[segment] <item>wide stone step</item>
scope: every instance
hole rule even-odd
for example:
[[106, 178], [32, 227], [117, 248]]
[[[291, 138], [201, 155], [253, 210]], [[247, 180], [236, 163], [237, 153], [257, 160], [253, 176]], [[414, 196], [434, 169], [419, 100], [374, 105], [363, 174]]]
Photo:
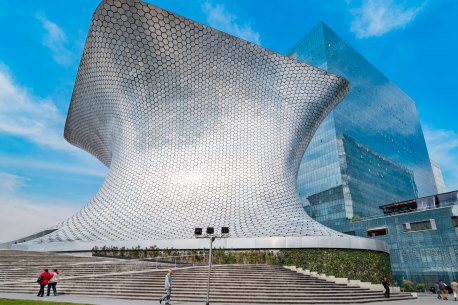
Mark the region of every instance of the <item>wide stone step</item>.
[[[137, 281], [155, 281], [164, 280], [165, 273], [162, 273], [153, 275], [141, 273], [126, 273], [121, 276], [107, 273], [95, 274], [90, 273], [76, 274], [61, 274], [61, 278], [64, 279], [78, 278], [95, 279], [100, 279], [116, 281], [128, 280]], [[271, 277], [241, 277], [221, 276], [212, 274], [211, 279], [217, 281], [225, 281], [236, 278], [246, 282], [253, 281], [261, 281], [270, 282], [274, 281], [279, 282], [283, 280], [287, 280], [305, 283], [315, 284], [317, 285], [329, 283], [325, 281], [315, 281], [310, 279], [297, 277], [283, 277], [279, 278]], [[174, 280], [181, 281], [186, 281], [199, 282], [207, 279], [207, 276], [191, 277], [193, 276], [174, 276]], [[1, 278], [9, 279], [12, 278], [22, 278], [26, 279], [35, 278], [42, 272], [38, 273], [31, 273], [20, 276], [1, 275]]]
[[[301, 294], [292, 296], [291, 293], [265, 295], [263, 294], [242, 294], [226, 295], [222, 293], [212, 292], [210, 295], [211, 300], [223, 299], [240, 301], [241, 296], [246, 300], [254, 300], [258, 301], [265, 300], [315, 300], [324, 300], [329, 299], [330, 294], [308, 295], [301, 295]], [[128, 292], [122, 293], [110, 291], [87, 291], [80, 289], [73, 289], [63, 290], [61, 289], [57, 291], [61, 294], [78, 295], [82, 294], [98, 296], [110, 296], [120, 298], [154, 299], [162, 295], [165, 291], [153, 291], [149, 293], [138, 293]], [[176, 300], [185, 300], [189, 301], [205, 299], [206, 295], [205, 291], [193, 293], [182, 293], [173, 291], [172, 298]], [[380, 298], [383, 294], [380, 292], [361, 295], [332, 294], [333, 298], [343, 299], [348, 300]], [[411, 295], [401, 294], [392, 294], [393, 298], [411, 299]], [[29, 290], [26, 292], [34, 292], [39, 289]], [[10, 292], [19, 290], [10, 289]]]
[[[312, 295], [309, 291], [302, 291], [298, 290], [294, 291], [290, 290], [283, 290], [281, 289], [268, 291], [244, 290], [227, 290], [211, 289], [211, 295], [219, 295], [238, 296], [242, 295], [247, 296], [268, 296], [283, 295], [287, 296], [292, 294], [296, 297], [301, 296], [312, 296], [316, 293], [321, 293], [321, 291], [311, 291]], [[133, 290], [129, 289], [117, 289], [97, 287], [97, 290], [94, 290], [94, 293], [132, 294], [147, 295], [155, 292], [160, 294], [164, 292], [164, 288], [144, 289]], [[201, 289], [173, 289], [173, 295], [185, 295], [206, 294], [206, 290], [203, 286]], [[68, 293], [77, 292], [86, 292], [88, 287], [64, 287], [58, 286], [59, 291]], [[8, 291], [25, 290], [30, 291], [39, 290], [38, 286], [33, 287], [5, 287], [4, 290]], [[376, 291], [362, 291], [358, 293], [354, 292], [350, 295], [354, 296], [377, 295], [381, 293]], [[332, 293], [333, 295], [340, 296], [348, 296], [349, 294], [344, 291]]]
[[[130, 267], [125, 266], [121, 268], [116, 267], [106, 268], [91, 267], [89, 268], [46, 268], [47, 270], [58, 269], [61, 273], [76, 272], [91, 272], [95, 271], [114, 272], [122, 270], [127, 271], [131, 270], [136, 271], [152, 272], [153, 273], [161, 271], [168, 269], [161, 266], [157, 268], [146, 268], [134, 266]], [[280, 277], [291, 276], [311, 278], [310, 276], [302, 275], [295, 272], [235, 272], [230, 272], [215, 270], [211, 272], [217, 275], [236, 276], [242, 277], [247, 276], [276, 276]], [[173, 273], [177, 276], [195, 275], [200, 276], [205, 276], [209, 273], [206, 269], [205, 271], [190, 269], [180, 269], [172, 268], [177, 270]], [[30, 269], [15, 270], [7, 269], [3, 271], [9, 274], [29, 274], [33, 272], [42, 272], [45, 268], [28, 268]]]
[[[326, 287], [338, 289], [346, 286], [335, 284], [323, 285], [317, 284], [303, 283], [299, 281], [284, 282], [266, 281], [237, 281], [235, 285], [242, 286], [257, 286], [262, 285], [268, 287], [287, 287], [293, 285], [299, 287], [307, 287], [314, 288], [318, 289]], [[82, 279], [62, 280], [62, 282], [69, 282], [77, 284], [81, 283], [85, 283], [96, 284], [103, 281], [108, 284], [115, 285], [119, 283], [125, 284], [129, 281], [117, 281], [100, 279], [94, 278], [96, 279]], [[193, 286], [193, 287], [201, 285], [207, 281], [174, 281], [175, 286]], [[142, 284], [149, 285], [156, 285], [163, 286], [163, 280], [161, 281], [132, 281], [133, 286], [137, 286]], [[231, 284], [226, 281], [212, 281], [212, 285], [218, 285], [222, 286], [229, 285]], [[35, 282], [33, 278], [27, 282], [31, 283]]]
[[[296, 283], [261, 283], [263, 282], [249, 283], [238, 282], [232, 283], [218, 283], [212, 282], [211, 287], [220, 288], [237, 289], [246, 287], [246, 289], [261, 289], [259, 290], [268, 289], [273, 289], [277, 288], [282, 289], [286, 289], [290, 288], [297, 289], [304, 289], [317, 291], [324, 290], [334, 290], [336, 291], [341, 290], [345, 291], [360, 290], [366, 290], [363, 288], [357, 288], [359, 287], [352, 288], [342, 285], [331, 284], [323, 286], [324, 285], [303, 285]], [[163, 287], [163, 281], [150, 283], [144, 282], [134, 282], [104, 281], [99, 279], [94, 281], [84, 280], [68, 280], [62, 281], [58, 284], [64, 286], [75, 285], [80, 285], [92, 287], [126, 287], [130, 288], [141, 287]], [[199, 287], [206, 282], [190, 283], [184, 283], [174, 282], [175, 287]], [[26, 282], [16, 282], [15, 285], [27, 287], [31, 285], [37, 285], [34, 279]], [[11, 282], [0, 282], [2, 285], [6, 285]]]
[[[78, 276], [87, 275], [92, 275], [103, 276], [104, 274], [112, 278], [120, 278], [129, 277], [148, 278], [161, 277], [165, 276], [165, 270], [154, 272], [139, 270], [131, 270], [122, 272], [112, 271], [104, 271], [99, 273], [93, 272], [67, 272], [60, 270], [61, 276], [80, 275]], [[280, 275], [276, 276], [271, 274], [261, 275], [254, 274], [252, 275], [246, 275], [242, 276], [234, 275], [221, 274], [216, 272], [212, 273], [212, 278], [233, 278], [260, 279], [300, 279], [306, 281], [313, 281], [319, 283], [325, 283], [325, 280], [310, 278], [312, 277], [303, 277], [297, 274], [294, 274], [290, 276], [286, 275]], [[174, 274], [174, 278], [181, 278], [185, 279], [190, 278], [207, 278], [208, 274], [197, 274], [193, 275], [192, 273], [182, 274], [178, 272]], [[35, 271], [25, 272], [20, 274], [8, 273], [0, 273], [0, 277], [9, 277], [30, 276], [41, 273], [42, 271]]]
[[[280, 282], [283, 280], [299, 281], [304, 283], [325, 284], [327, 281], [317, 281], [312, 279], [297, 277], [296, 276], [290, 277], [262, 277], [254, 276], [250, 277], [248, 276], [240, 277], [219, 275], [217, 274], [212, 274], [211, 276], [212, 280], [217, 280], [225, 281], [236, 278], [243, 281], [273, 281]], [[164, 279], [165, 274], [153, 275], [137, 274], [133, 274], [113, 275], [109, 274], [105, 275], [101, 274], [93, 277], [108, 279], [119, 280], [127, 279], [132, 280], [138, 279], [139, 280], [153, 280]], [[199, 281], [206, 280], [208, 276], [192, 276], [190, 275], [186, 276], [176, 275], [173, 280], [182, 281]], [[94, 276], [91, 274], [81, 274], [77, 276]], [[66, 274], [65, 277], [69, 277], [71, 276]], [[28, 276], [30, 277], [30, 273]]]
[[[9, 292], [36, 293], [39, 288], [35, 281], [44, 268], [58, 268], [61, 273], [61, 281], [57, 284], [58, 293], [69, 295], [157, 301], [164, 292], [163, 286], [166, 270], [170, 267], [175, 269], [173, 285], [172, 301], [193, 302], [205, 302], [208, 266], [176, 265], [167, 261], [160, 263], [148, 261], [91, 257], [81, 257], [52, 253], [36, 253], [20, 251], [0, 251], [0, 291]], [[216, 265], [212, 268], [212, 280], [210, 302], [217, 303], [285, 304], [353, 304], [380, 301], [385, 301], [382, 292], [328, 282], [292, 271], [281, 266], [259, 265]], [[407, 294], [393, 294], [391, 300], [412, 298]]]
[[[71, 271], [93, 271], [106, 270], [110, 271], [123, 270], [141, 270], [154, 272], [158, 269], [167, 269], [170, 267], [175, 268], [175, 265], [166, 265], [168, 264], [141, 266], [136, 265], [128, 266], [99, 266], [95, 265], [83, 266], [70, 266], [60, 267], [56, 265], [49, 266], [41, 264], [37, 266], [29, 266], [17, 267], [5, 266], [3, 271], [7, 271], [11, 273], [19, 273], [35, 271], [41, 271], [46, 268], [50, 270], [56, 268], [60, 270], [68, 272]], [[240, 270], [226, 270], [212, 269], [212, 272], [229, 275], [245, 274], [249, 274], [253, 275], [256, 274], [260, 275], [276, 273], [279, 275], [289, 275], [296, 274], [295, 272], [281, 271], [266, 271], [258, 272], [260, 271]], [[179, 273], [186, 274], [205, 274], [209, 271], [205, 269], [198, 269], [195, 267], [195, 271], [191, 272], [181, 271], [180, 269]]]
[[[273, 286], [253, 285], [249, 286], [237, 284], [227, 285], [217, 285], [212, 284], [211, 289], [238, 291], [236, 290], [259, 291], [271, 291], [275, 290], [298, 291], [333, 291], [337, 292], [340, 291], [357, 293], [360, 291], [368, 291], [368, 289], [361, 288], [327, 287], [315, 287], [292, 285]], [[140, 285], [113, 284], [107, 283], [90, 283], [66, 282], [63, 284], [59, 282], [58, 287], [93, 287], [109, 289], [122, 289], [126, 290], [136, 289], [140, 290], [145, 289], [163, 289], [163, 284], [153, 285], [142, 284]], [[194, 285], [180, 285], [175, 289], [192, 289], [190, 290], [202, 289], [206, 286], [201, 283], [202, 288]], [[15, 283], [15, 287], [23, 287], [27, 288], [32, 287], [37, 287], [37, 284], [32, 282], [28, 282], [26, 283]], [[6, 282], [1, 284], [7, 284]]]
[[[336, 291], [372, 291], [366, 288], [354, 287], [321, 287], [297, 285], [272, 285], [266, 286], [261, 284], [257, 285], [244, 285], [237, 283], [216, 284], [212, 283], [210, 288], [215, 289], [240, 290], [239, 289], [251, 291], [256, 290], [291, 290], [298, 291], [296, 290], [313, 291], [329, 290]], [[142, 289], [163, 289], [164, 283], [151, 284], [141, 283], [137, 285], [130, 285], [127, 283], [120, 283], [90, 282], [88, 283], [84, 282], [62, 281], [58, 283], [58, 287], [113, 287], [117, 289], [125, 287], [127, 289], [137, 288]], [[18, 282], [13, 286], [7, 286], [7, 282], [2, 282], [2, 288], [13, 287], [38, 287], [38, 284], [34, 282]], [[179, 285], [174, 282], [174, 289], [206, 289], [206, 283], [200, 283], [200, 285]]]

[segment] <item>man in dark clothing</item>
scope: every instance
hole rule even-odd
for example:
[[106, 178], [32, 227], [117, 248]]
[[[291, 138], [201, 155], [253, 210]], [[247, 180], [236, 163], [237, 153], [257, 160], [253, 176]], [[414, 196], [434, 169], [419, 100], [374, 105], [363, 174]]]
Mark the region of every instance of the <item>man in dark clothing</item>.
[[39, 297], [43, 297], [44, 295], [44, 289], [45, 287], [48, 283], [52, 276], [48, 271], [48, 269], [44, 269], [44, 272], [41, 273], [39, 277], [40, 278], [39, 285], [40, 283], [40, 288], [39, 292], [37, 296]]
[[384, 276], [382, 280], [382, 284], [385, 290], [384, 295], [385, 298], [389, 298], [390, 296], [389, 279], [386, 277], [388, 276]]
[[442, 299], [443, 300], [448, 300], [448, 294], [447, 285], [441, 280], [439, 280], [439, 286]]

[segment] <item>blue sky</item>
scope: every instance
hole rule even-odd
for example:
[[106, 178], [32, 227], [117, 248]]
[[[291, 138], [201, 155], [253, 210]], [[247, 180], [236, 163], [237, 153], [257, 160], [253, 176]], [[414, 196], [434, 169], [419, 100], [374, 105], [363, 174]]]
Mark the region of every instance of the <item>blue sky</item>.
[[[56, 224], [81, 208], [95, 193], [101, 185], [107, 170], [101, 163], [89, 154], [66, 143], [62, 135], [64, 123], [81, 54], [92, 14], [99, 2], [95, 0], [74, 1], [36, 0], [0, 0], [0, 222], [3, 228], [0, 234], [0, 242], [23, 236]], [[458, 189], [458, 126], [455, 121], [458, 111], [458, 62], [456, 58], [458, 51], [458, 1], [450, 0], [341, 0], [327, 1], [305, 0], [288, 1], [220, 0], [149, 0], [150, 3], [284, 54], [320, 20], [325, 22], [404, 91], [416, 101], [431, 157], [438, 162], [443, 171], [448, 190]]]

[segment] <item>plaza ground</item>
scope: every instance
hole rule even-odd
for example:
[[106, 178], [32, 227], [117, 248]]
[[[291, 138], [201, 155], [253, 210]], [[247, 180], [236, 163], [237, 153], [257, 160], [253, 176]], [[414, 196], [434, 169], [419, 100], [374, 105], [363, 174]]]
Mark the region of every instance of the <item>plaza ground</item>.
[[[50, 302], [62, 302], [99, 305], [146, 305], [159, 304], [159, 302], [149, 301], [129, 300], [119, 299], [99, 298], [81, 297], [77, 296], [63, 295], [55, 297], [54, 296], [39, 298], [34, 294], [4, 293], [0, 293], [0, 298], [31, 300], [36, 300]], [[372, 302], [366, 304], [377, 305], [420, 305], [443, 304], [444, 301], [436, 299], [435, 295], [431, 294], [419, 294], [417, 299], [397, 301], [381, 302]], [[171, 305], [193, 305], [204, 304], [204, 302], [175, 302], [171, 301]], [[329, 304], [335, 304], [335, 301], [331, 295], [329, 295]], [[245, 305], [241, 303], [232, 303], [229, 305]], [[453, 294], [448, 300], [453, 302]], [[228, 305], [230, 304], [214, 303], [220, 305]], [[173, 293], [172, 295], [172, 299], [173, 301]], [[320, 304], [326, 304], [325, 302]]]

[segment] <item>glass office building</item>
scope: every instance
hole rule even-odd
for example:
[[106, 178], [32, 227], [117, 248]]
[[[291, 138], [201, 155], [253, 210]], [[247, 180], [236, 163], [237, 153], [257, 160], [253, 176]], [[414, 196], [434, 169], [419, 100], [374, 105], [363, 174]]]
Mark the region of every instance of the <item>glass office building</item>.
[[433, 160], [431, 160], [432, 168], [434, 176], [437, 189], [438, 193], [444, 193], [447, 191], [446, 188], [443, 177], [441, 169], [439, 165]]
[[351, 87], [349, 95], [332, 111], [320, 126], [303, 157], [297, 181], [301, 199], [306, 211], [317, 220], [328, 226], [332, 227], [349, 219], [366, 217], [381, 214], [380, 205], [401, 200], [436, 194], [437, 190], [427, 149], [415, 104], [410, 98], [365, 59], [324, 24], [320, 23], [293, 48], [289, 55], [300, 61], [317, 66], [332, 73], [341, 75], [348, 79]]
[[347, 234], [383, 240], [389, 244], [393, 276], [399, 284], [405, 279], [411, 280], [415, 283], [425, 283], [429, 289], [440, 278], [448, 284], [454, 280], [458, 280], [458, 191], [447, 193], [399, 202], [382, 206], [380, 210], [384, 215], [359, 219], [338, 225], [334, 228]]
[[415, 104], [410, 98], [322, 22], [302, 39], [290, 52], [291, 57], [343, 76], [350, 81], [350, 93], [327, 117], [321, 124], [302, 159], [297, 181], [301, 199], [306, 210], [314, 219], [341, 232], [353, 235], [384, 240], [389, 244], [393, 274], [399, 285], [404, 278], [430, 285], [441, 278], [447, 282], [458, 278], [458, 192], [437, 195], [437, 187]]

